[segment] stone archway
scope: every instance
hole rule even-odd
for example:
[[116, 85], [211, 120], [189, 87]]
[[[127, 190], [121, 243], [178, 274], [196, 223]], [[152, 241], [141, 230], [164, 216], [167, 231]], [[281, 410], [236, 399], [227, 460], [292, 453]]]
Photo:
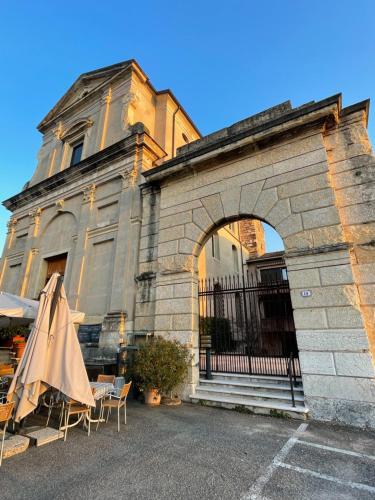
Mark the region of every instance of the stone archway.
[[[375, 425], [374, 369], [371, 357], [371, 333], [364, 317], [358, 283], [353, 276], [352, 245], [342, 206], [342, 193], [338, 191], [336, 171], [333, 162], [351, 155], [349, 146], [343, 147], [343, 139], [351, 134], [338, 128], [363, 127], [363, 109], [342, 112], [337, 97], [300, 111], [281, 124], [280, 120], [266, 128], [240, 128], [241, 133], [222, 141], [223, 131], [185, 147], [176, 158], [159, 167], [145, 173], [147, 180], [159, 185], [159, 233], [154, 255], [156, 276], [155, 319], [155, 334], [176, 338], [189, 345], [194, 356], [189, 379], [184, 391], [185, 398], [193, 392], [198, 379], [197, 358], [198, 345], [197, 274], [197, 257], [203, 244], [214, 228], [232, 220], [247, 217], [260, 219], [274, 227], [283, 239], [286, 255], [306, 399], [313, 417], [360, 425]], [[358, 202], [354, 208], [365, 216], [365, 208]], [[368, 155], [367, 145], [357, 143], [356, 154], [363, 146]], [[351, 114], [349, 125], [346, 117]]]

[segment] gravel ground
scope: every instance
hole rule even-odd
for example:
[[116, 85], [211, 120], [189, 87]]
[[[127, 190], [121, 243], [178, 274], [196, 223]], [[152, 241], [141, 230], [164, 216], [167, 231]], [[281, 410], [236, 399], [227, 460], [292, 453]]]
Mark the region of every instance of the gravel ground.
[[130, 402], [128, 410], [128, 424], [117, 434], [115, 417], [88, 438], [81, 428], [74, 428], [69, 431], [67, 442], [58, 441], [39, 448], [31, 447], [24, 453], [5, 460], [0, 471], [0, 495], [1, 499], [134, 499], [291, 499], [375, 499], [375, 434], [367, 432], [315, 423], [271, 418], [188, 404], [178, 407], [149, 408], [136, 402]]

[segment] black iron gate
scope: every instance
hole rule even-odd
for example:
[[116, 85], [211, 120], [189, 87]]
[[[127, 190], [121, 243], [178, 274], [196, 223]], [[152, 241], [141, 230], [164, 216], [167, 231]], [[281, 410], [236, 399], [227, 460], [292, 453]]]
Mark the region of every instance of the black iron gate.
[[199, 321], [200, 341], [200, 369], [205, 371], [209, 364], [212, 372], [288, 376], [288, 366], [292, 362], [295, 375], [300, 375], [298, 353], [288, 281], [256, 282], [251, 274], [244, 276], [237, 275], [213, 279], [202, 280], [199, 285], [199, 305], [200, 317]]

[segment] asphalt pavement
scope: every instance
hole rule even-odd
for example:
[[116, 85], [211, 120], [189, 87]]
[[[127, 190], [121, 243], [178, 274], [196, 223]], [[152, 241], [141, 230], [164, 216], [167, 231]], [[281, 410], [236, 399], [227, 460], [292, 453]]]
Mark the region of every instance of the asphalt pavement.
[[118, 434], [115, 415], [88, 438], [82, 428], [70, 429], [66, 443], [59, 441], [37, 448], [32, 446], [24, 453], [5, 460], [0, 470], [0, 496], [1, 500], [36, 499], [209, 499], [275, 500], [292, 499], [375, 499], [375, 433], [315, 423], [258, 416], [196, 405], [184, 404], [180, 407], [166, 407], [150, 408], [135, 402], [130, 402], [128, 410], [128, 424]]

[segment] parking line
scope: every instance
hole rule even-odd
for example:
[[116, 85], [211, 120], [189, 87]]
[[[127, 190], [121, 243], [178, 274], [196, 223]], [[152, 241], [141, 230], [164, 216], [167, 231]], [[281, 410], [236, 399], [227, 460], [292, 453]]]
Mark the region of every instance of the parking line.
[[351, 487], [353, 489], [357, 489], [366, 491], [371, 493], [375, 493], [375, 487], [370, 486], [360, 483], [349, 481], [342, 480], [332, 476], [324, 474], [308, 469], [306, 469], [281, 462], [278, 462], [277, 466], [298, 472], [304, 474], [333, 482], [340, 485], [345, 486]]
[[297, 443], [301, 444], [322, 449], [334, 452], [348, 455], [361, 458], [366, 458], [371, 460], [375, 460], [375, 456], [369, 455], [362, 453], [352, 451], [323, 445], [316, 443], [301, 440], [297, 439]]
[[306, 423], [302, 423], [297, 429], [294, 433], [275, 456], [263, 475], [257, 478], [249, 490], [245, 495], [241, 497], [241, 500], [260, 500], [263, 498], [261, 494], [264, 488], [272, 477], [275, 471], [286, 457], [295, 444], [298, 440], [297, 436], [304, 432], [309, 425]]

